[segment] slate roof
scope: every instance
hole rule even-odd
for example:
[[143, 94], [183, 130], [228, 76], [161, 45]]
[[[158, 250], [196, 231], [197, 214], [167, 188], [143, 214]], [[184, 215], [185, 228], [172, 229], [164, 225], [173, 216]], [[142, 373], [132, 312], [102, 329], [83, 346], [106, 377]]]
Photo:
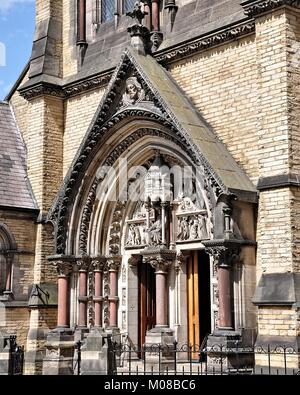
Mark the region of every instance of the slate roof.
[[34, 198], [33, 194], [26, 172], [26, 149], [11, 109], [8, 103], [0, 101], [0, 179], [0, 206], [22, 209], [37, 209], [37, 205]]
[[218, 177], [229, 192], [236, 193], [242, 198], [243, 192], [252, 194], [253, 196], [257, 194], [257, 190], [249, 178], [236, 162], [224, 144], [218, 138], [206, 121], [187, 96], [180, 88], [169, 72], [167, 71], [150, 55], [144, 56], [129, 48], [129, 53], [134, 57], [138, 66], [154, 88], [162, 98], [173, 115], [184, 130], [190, 137], [196, 145], [203, 156], [210, 166], [213, 171]]

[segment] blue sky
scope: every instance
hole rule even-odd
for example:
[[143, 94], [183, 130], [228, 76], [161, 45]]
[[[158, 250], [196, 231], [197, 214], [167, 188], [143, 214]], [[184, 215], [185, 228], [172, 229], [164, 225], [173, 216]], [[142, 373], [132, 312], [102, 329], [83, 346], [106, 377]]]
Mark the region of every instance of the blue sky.
[[0, 100], [4, 99], [7, 94], [17, 79], [27, 62], [30, 56], [34, 31], [35, 17], [35, 0], [0, 0]]

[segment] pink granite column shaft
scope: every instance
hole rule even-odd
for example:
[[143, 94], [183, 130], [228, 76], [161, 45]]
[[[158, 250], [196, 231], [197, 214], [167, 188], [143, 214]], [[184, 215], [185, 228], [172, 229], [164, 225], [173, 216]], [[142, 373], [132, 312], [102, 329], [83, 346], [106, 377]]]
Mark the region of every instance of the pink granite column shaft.
[[166, 312], [166, 302], [165, 298], [166, 292], [166, 273], [159, 271], [157, 272], [156, 273], [156, 327], [166, 326], [167, 325]]
[[230, 270], [230, 266], [220, 265], [218, 268], [218, 278], [219, 300], [219, 328], [222, 329], [229, 329], [229, 330], [233, 328], [232, 318], [231, 305], [231, 287]]
[[102, 293], [103, 293], [102, 275], [102, 271], [100, 270], [95, 270], [94, 273], [95, 290], [94, 301], [95, 322], [95, 326], [100, 327], [102, 327], [102, 303], [103, 297]]
[[119, 264], [115, 262], [111, 262], [109, 265], [109, 273], [110, 285], [109, 306], [109, 324], [111, 328], [117, 328], [117, 304], [119, 299], [118, 296], [118, 270]]
[[158, 31], [159, 29], [159, 1], [157, 0], [152, 0], [152, 27], [153, 31]]
[[87, 271], [82, 269], [79, 273], [79, 320], [78, 325], [81, 327], [86, 327], [87, 325]]
[[58, 278], [58, 327], [67, 328], [69, 327], [69, 311], [68, 284], [69, 280], [67, 275], [63, 274], [60, 274]]
[[151, 13], [150, 4], [150, 0], [145, 0], [144, 3], [144, 12], [148, 13], [147, 14], [145, 17], [145, 25], [150, 31], [151, 29]]

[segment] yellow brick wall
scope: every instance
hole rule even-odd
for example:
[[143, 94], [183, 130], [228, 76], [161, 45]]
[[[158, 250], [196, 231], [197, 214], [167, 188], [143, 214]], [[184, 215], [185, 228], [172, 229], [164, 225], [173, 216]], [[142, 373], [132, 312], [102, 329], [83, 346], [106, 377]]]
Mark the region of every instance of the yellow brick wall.
[[22, 346], [26, 346], [27, 338], [29, 327], [29, 323], [30, 313], [29, 309], [25, 307], [26, 308], [6, 308], [6, 318], [5, 333], [11, 335], [17, 335], [17, 343]]
[[258, 156], [259, 144], [256, 131], [257, 115], [257, 82], [256, 49], [255, 37], [251, 36], [204, 52], [191, 58], [178, 62], [170, 66], [170, 72], [177, 82], [192, 100], [194, 104], [213, 128], [221, 140], [225, 143], [235, 159], [246, 171], [252, 180], [256, 182], [259, 174], [258, 163]]
[[294, 309], [287, 307], [279, 306], [281, 307], [268, 307], [260, 308], [259, 313], [258, 322], [258, 326], [260, 335], [277, 336], [296, 336], [299, 329], [297, 326], [297, 315]]
[[274, 189], [266, 191], [260, 194], [258, 221], [257, 238], [258, 242], [257, 259], [258, 268], [257, 269], [258, 280], [263, 271], [268, 272], [284, 272], [292, 269], [293, 262], [292, 249], [292, 240], [291, 217], [290, 207], [291, 201], [291, 194], [288, 188]]
[[70, 98], [65, 103], [65, 115], [64, 138], [64, 157], [63, 174], [65, 175], [69, 168], [73, 159], [86, 132], [99, 105], [105, 90], [104, 88], [87, 92], [87, 93]]

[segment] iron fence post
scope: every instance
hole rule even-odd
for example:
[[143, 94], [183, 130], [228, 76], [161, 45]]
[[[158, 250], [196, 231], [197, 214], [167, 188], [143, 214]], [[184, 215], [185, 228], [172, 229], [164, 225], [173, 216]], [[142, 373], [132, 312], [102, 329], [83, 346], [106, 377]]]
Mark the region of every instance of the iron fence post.
[[175, 374], [176, 376], [177, 368], [177, 342], [175, 339], [174, 344], [174, 368]]
[[270, 345], [268, 345], [268, 370], [270, 376], [271, 374], [271, 358]]

